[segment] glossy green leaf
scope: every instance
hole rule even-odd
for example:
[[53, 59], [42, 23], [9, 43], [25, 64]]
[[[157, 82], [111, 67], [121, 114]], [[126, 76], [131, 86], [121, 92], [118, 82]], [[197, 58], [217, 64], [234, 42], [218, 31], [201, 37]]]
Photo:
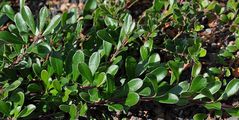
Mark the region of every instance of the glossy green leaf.
[[49, 85], [49, 80], [50, 76], [48, 72], [46, 70], [42, 70], [41, 73], [41, 78], [43, 81], [46, 87], [47, 86]]
[[89, 67], [91, 71], [92, 75], [94, 75], [100, 64], [100, 60], [101, 58], [99, 52], [95, 52], [90, 56], [89, 63]]
[[72, 60], [72, 70], [73, 80], [75, 80], [76, 81], [79, 76], [80, 73], [78, 68], [78, 64], [82, 62], [84, 62], [85, 57], [83, 51], [80, 50], [76, 51], [77, 52], [73, 55]]
[[128, 78], [131, 79], [135, 77], [135, 71], [137, 63], [136, 59], [133, 57], [129, 56], [126, 58], [125, 65], [126, 73]]
[[7, 4], [2, 7], [2, 11], [5, 12], [6, 15], [13, 21], [14, 21], [15, 12], [14, 11], [10, 5]]
[[31, 83], [27, 86], [27, 90], [33, 93], [40, 92], [41, 92], [41, 88], [42, 90], [41, 86], [36, 83]]
[[[219, 91], [222, 85], [221, 81], [216, 81], [212, 83], [209, 83], [207, 87], [205, 88], [208, 88], [212, 95], [213, 94], [214, 94]], [[200, 99], [206, 97], [206, 96], [202, 94], [198, 94], [198, 95], [193, 98], [196, 99]]]
[[36, 108], [36, 106], [32, 104], [29, 105], [22, 110], [19, 114], [21, 114], [18, 116], [22, 117], [25, 117], [31, 114]]
[[116, 111], [122, 111], [123, 110], [123, 106], [120, 104], [109, 104], [107, 105], [109, 109], [112, 109]]
[[79, 63], [78, 67], [79, 71], [83, 78], [84, 77], [85, 78], [91, 83], [93, 82], [93, 77], [90, 69], [87, 64], [83, 63]]
[[96, 74], [94, 80], [94, 84], [98, 87], [105, 83], [105, 82], [107, 78], [105, 73], [103, 72], [99, 73], [101, 74]]
[[116, 45], [116, 44], [113, 37], [105, 30], [107, 29], [102, 29], [104, 30], [100, 30], [97, 32], [97, 36], [101, 39], [110, 43], [114, 45]]
[[124, 19], [124, 23], [121, 29], [119, 40], [122, 42], [127, 36], [129, 34], [132, 32], [135, 26], [135, 22], [133, 22], [132, 16], [129, 14], [127, 14]]
[[159, 67], [157, 68], [150, 73], [151, 74], [155, 75], [157, 79], [158, 82], [162, 81], [167, 75], [168, 72], [166, 68], [162, 67]]
[[206, 79], [201, 76], [198, 76], [192, 80], [192, 83], [190, 87], [190, 91], [195, 92], [199, 92], [199, 91], [207, 86], [207, 79]]
[[143, 83], [143, 81], [141, 79], [137, 78], [130, 80], [127, 84], [129, 88], [130, 91], [136, 91], [142, 87]]
[[221, 110], [221, 103], [219, 102], [215, 102], [217, 103], [210, 103], [204, 104], [204, 107], [208, 109], [209, 110], [213, 110], [211, 109], [217, 110]]
[[143, 46], [141, 46], [140, 49], [140, 53], [142, 60], [146, 60], [148, 57], [149, 52], [148, 51], [147, 47]]
[[231, 115], [231, 116], [238, 117], [239, 117], [239, 108], [229, 108], [225, 109], [227, 113]]
[[119, 66], [117, 65], [112, 65], [108, 68], [107, 73], [112, 75], [113, 76], [118, 72]]
[[87, 0], [85, 5], [84, 10], [86, 12], [96, 9], [97, 5], [97, 1], [93, 0]]
[[207, 53], [207, 50], [203, 48], [201, 48], [199, 53], [199, 57], [205, 57]]
[[39, 31], [42, 32], [45, 25], [48, 17], [49, 17], [49, 12], [47, 8], [48, 7], [43, 7], [40, 9], [39, 16]]
[[170, 104], [174, 104], [178, 102], [179, 100], [178, 96], [174, 94], [170, 93], [167, 94], [163, 96], [157, 97], [156, 96], [155, 100], [160, 103]]
[[191, 72], [192, 77], [197, 77], [199, 74], [201, 70], [202, 66], [200, 62], [196, 63], [195, 62], [192, 68], [192, 74]]
[[24, 6], [21, 12], [22, 16], [26, 23], [29, 27], [34, 35], [35, 33], [36, 35], [36, 28], [35, 24], [34, 17], [29, 7], [25, 6]]
[[151, 89], [148, 87], [145, 88], [139, 92], [139, 95], [144, 96], [149, 96], [151, 93]]
[[50, 56], [50, 58], [49, 59], [52, 66], [54, 70], [57, 74], [58, 75], [60, 76], [63, 72], [63, 59], [60, 53], [56, 52], [53, 52]]
[[22, 82], [22, 78], [19, 78], [19, 79], [10, 84], [5, 90], [8, 91], [12, 91], [19, 87], [20, 86]]
[[112, 49], [112, 44], [106, 41], [103, 41], [103, 45], [104, 55], [105, 53], [106, 57], [109, 57], [110, 54]]
[[152, 54], [149, 58], [148, 63], [155, 63], [160, 62], [161, 59], [158, 53], [156, 53]]
[[55, 16], [54, 16], [51, 20], [49, 24], [43, 33], [43, 36], [45, 36], [51, 33], [53, 29], [55, 29], [57, 26], [61, 21], [61, 15], [57, 15]]
[[138, 102], [140, 98], [138, 94], [134, 92], [129, 92], [126, 99], [125, 104], [125, 105], [130, 107], [136, 105]]
[[96, 102], [100, 100], [99, 96], [99, 92], [97, 88], [93, 88], [93, 89], [88, 90], [88, 92], [90, 96], [90, 101], [95, 102]]
[[81, 116], [84, 116], [86, 113], [88, 109], [88, 107], [86, 103], [82, 105], [81, 106], [79, 115]]
[[71, 120], [76, 119], [77, 115], [77, 107], [73, 104], [71, 104], [70, 107], [70, 112], [69, 110], [70, 118], [73, 119]]
[[7, 31], [0, 31], [0, 41], [6, 42], [7, 43], [20, 44], [24, 44], [24, 42], [20, 39], [18, 39], [20, 38], [16, 36]]
[[230, 81], [227, 85], [224, 92], [220, 97], [219, 100], [226, 99], [231, 96], [235, 94], [235, 92], [236, 94], [239, 89], [239, 79], [234, 79]]
[[57, 91], [61, 91], [61, 85], [59, 81], [57, 80], [55, 80], [52, 82], [54, 87]]
[[61, 110], [67, 113], [71, 110], [70, 109], [69, 105], [61, 105], [59, 106], [60, 110]]
[[23, 16], [19, 13], [17, 13], [14, 18], [14, 21], [17, 27], [19, 32], [27, 32], [28, 30], [27, 24], [26, 23], [23, 18]]
[[193, 120], [205, 120], [207, 118], [207, 114], [199, 113], [198, 113], [193, 116]]
[[1, 100], [0, 101], [0, 112], [6, 115], [8, 115], [10, 112], [10, 108], [9, 104], [8, 104], [5, 102]]

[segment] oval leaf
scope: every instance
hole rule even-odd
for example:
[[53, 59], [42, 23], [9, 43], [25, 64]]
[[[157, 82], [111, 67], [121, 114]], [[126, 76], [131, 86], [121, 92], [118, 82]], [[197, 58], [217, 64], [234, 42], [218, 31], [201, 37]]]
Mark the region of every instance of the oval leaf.
[[88, 66], [86, 65], [88, 64], [83, 63], [79, 63], [78, 68], [81, 75], [91, 83], [93, 82], [93, 77], [91, 72]]
[[47, 35], [52, 32], [53, 29], [56, 28], [59, 23], [60, 23], [61, 19], [61, 15], [58, 15], [54, 16], [51, 20], [49, 24], [43, 33], [43, 36]]
[[127, 84], [129, 88], [130, 91], [136, 91], [142, 87], [143, 83], [143, 81], [141, 79], [137, 78], [130, 80]]
[[99, 66], [100, 62], [100, 54], [98, 52], [94, 52], [90, 57], [89, 62], [89, 67], [91, 71], [92, 75], [94, 75]]

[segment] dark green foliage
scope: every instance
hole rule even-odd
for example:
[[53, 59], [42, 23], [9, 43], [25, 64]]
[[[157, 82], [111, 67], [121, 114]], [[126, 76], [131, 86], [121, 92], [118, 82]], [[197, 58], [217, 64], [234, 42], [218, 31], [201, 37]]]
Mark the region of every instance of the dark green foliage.
[[[174, 104], [176, 108], [181, 105], [194, 104], [206, 108], [208, 113], [199, 113], [195, 114], [193, 119], [198, 120], [205, 119], [209, 113], [216, 112], [216, 116], [220, 117], [226, 114], [233, 116], [239, 116], [238, 107], [231, 105], [225, 105], [228, 99], [236, 96], [239, 89], [239, 83], [238, 54], [239, 44], [238, 33], [239, 17], [238, 15], [239, 3], [233, 0], [229, 0], [225, 8], [215, 1], [202, 0], [191, 2], [186, 0], [182, 4], [173, 0], [165, 1], [155, 0], [152, 6], [145, 11], [142, 16], [136, 19], [132, 17], [124, 0], [119, 0], [116, 4], [114, 1], [92, 0], [87, 0], [83, 14], [78, 14], [73, 8], [67, 12], [50, 17], [49, 10], [45, 7], [42, 8], [37, 16], [33, 16], [31, 10], [24, 4], [25, 0], [20, 0], [20, 11], [15, 13], [9, 4], [0, 5], [0, 26], [4, 25], [3, 17], [7, 17], [11, 24], [4, 31], [0, 31], [0, 119], [15, 119], [19, 118], [28, 119], [34, 119], [46, 114], [53, 114], [61, 117], [68, 116], [72, 120], [82, 117], [94, 118], [91, 112], [94, 107], [102, 107], [112, 112], [122, 111], [127, 112], [132, 107], [144, 100], [157, 102], [161, 104]], [[227, 45], [216, 53], [217, 65], [205, 65], [203, 60], [210, 56], [204, 45], [199, 33], [204, 30], [206, 26], [202, 23], [201, 18], [210, 16], [210, 13], [215, 13], [219, 18], [220, 25], [230, 24], [231, 36], [235, 38], [234, 43]], [[108, 114], [103, 112], [101, 117], [109, 118]]]

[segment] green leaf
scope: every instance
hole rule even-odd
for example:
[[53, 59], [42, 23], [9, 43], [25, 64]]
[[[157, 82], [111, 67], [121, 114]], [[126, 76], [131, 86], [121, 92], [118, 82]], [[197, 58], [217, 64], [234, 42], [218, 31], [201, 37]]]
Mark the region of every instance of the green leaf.
[[221, 110], [221, 103], [219, 102], [215, 102], [217, 103], [209, 103], [203, 104], [205, 105], [203, 106], [209, 110], [213, 110], [211, 109], [217, 110]]
[[106, 29], [102, 29], [104, 30], [100, 30], [97, 32], [97, 36], [101, 39], [110, 43], [114, 45], [116, 45], [116, 44], [113, 37], [108, 33]]
[[69, 105], [61, 105], [59, 106], [60, 110], [61, 110], [67, 113], [71, 110], [70, 109]]
[[58, 80], [54, 80], [53, 83], [54, 88], [58, 91], [60, 92], [61, 90], [61, 85], [59, 81]]
[[235, 94], [235, 92], [236, 94], [239, 89], [239, 79], [234, 79], [230, 81], [227, 85], [224, 92], [220, 97], [218, 100], [226, 99], [231, 96]]
[[160, 57], [158, 53], [156, 53], [152, 54], [149, 58], [148, 63], [155, 63], [160, 62], [161, 58], [160, 60]]
[[213, 101], [214, 101], [214, 98], [212, 94], [209, 90], [208, 88], [205, 88], [200, 91], [202, 95], [203, 95], [209, 98]]
[[79, 63], [78, 68], [81, 75], [85, 78], [91, 83], [93, 82], [93, 77], [91, 71], [87, 65], [88, 64], [83, 63]]
[[49, 85], [49, 80], [50, 76], [48, 72], [46, 70], [42, 70], [41, 73], [41, 78], [43, 81], [46, 87]]
[[130, 56], [129, 55], [126, 59], [125, 64], [126, 73], [128, 78], [131, 79], [135, 77], [135, 71], [137, 63], [137, 62], [134, 57]]
[[31, 83], [27, 86], [27, 90], [30, 92], [34, 93], [41, 92], [41, 88], [42, 90], [41, 86], [36, 83]]
[[19, 13], [17, 13], [14, 18], [14, 21], [17, 27], [19, 32], [28, 32], [27, 24], [26, 23], [23, 18], [23, 16]]
[[205, 57], [207, 53], [207, 50], [203, 48], [201, 48], [199, 53], [199, 57]]
[[140, 98], [138, 94], [134, 92], [129, 92], [126, 99], [125, 104], [125, 105], [130, 107], [136, 105], [138, 103], [139, 99]]
[[60, 76], [63, 72], [63, 60], [61, 59], [63, 59], [60, 53], [56, 52], [53, 52], [50, 57], [49, 59], [52, 66], [54, 70], [57, 74], [58, 75]]
[[108, 105], [108, 109], [112, 109], [116, 111], [122, 111], [123, 110], [123, 106], [120, 104], [108, 104], [107, 107]]
[[128, 35], [129, 34], [132, 32], [135, 27], [135, 22], [133, 22], [132, 16], [129, 14], [127, 14], [124, 19], [124, 21], [123, 25], [121, 29], [119, 40], [121, 43]]
[[227, 113], [231, 115], [231, 116], [238, 117], [239, 117], [239, 108], [229, 108], [225, 109]]
[[8, 91], [12, 91], [19, 87], [21, 84], [23, 79], [21, 78], [19, 78], [19, 79], [15, 81], [11, 84], [4, 90]]
[[42, 70], [40, 66], [38, 65], [40, 64], [34, 63], [33, 62], [32, 67], [33, 71], [35, 74], [35, 76], [36, 74], [39, 78]]
[[145, 88], [139, 92], [139, 95], [144, 96], [149, 96], [151, 93], [151, 89], [148, 87]]
[[77, 115], [77, 108], [75, 104], [71, 104], [69, 114], [70, 114], [70, 118], [73, 120], [74, 119], [76, 119]]
[[22, 117], [25, 117], [31, 114], [36, 108], [36, 106], [32, 104], [29, 105], [22, 110], [19, 114], [21, 114], [18, 116]]
[[84, 11], [84, 12], [88, 12], [92, 10], [96, 9], [97, 5], [97, 1], [95, 0], [87, 0], [85, 4]]
[[130, 80], [127, 84], [129, 88], [130, 91], [136, 91], [142, 87], [143, 83], [143, 81], [141, 79], [137, 78]]
[[72, 60], [72, 70], [73, 80], [76, 81], [79, 76], [80, 73], [79, 72], [78, 65], [79, 63], [84, 62], [84, 58], [85, 58], [83, 51], [80, 50], [76, 51], [77, 52], [73, 55]]
[[157, 97], [154, 99], [160, 103], [170, 104], [174, 104], [178, 102], [179, 100], [178, 96], [174, 94], [170, 93], [167, 94], [163, 96]]
[[61, 21], [61, 15], [57, 15], [55, 16], [51, 19], [51, 20], [49, 24], [43, 33], [43, 36], [45, 36], [52, 32], [53, 29], [57, 27], [57, 26]]
[[89, 63], [89, 67], [91, 71], [92, 75], [94, 75], [99, 66], [100, 62], [100, 56], [99, 52], [95, 52], [90, 56]]
[[14, 11], [10, 5], [7, 4], [2, 7], [2, 11], [13, 21], [14, 21], [15, 12]]
[[36, 35], [36, 28], [34, 18], [31, 11], [29, 7], [25, 6], [24, 7], [21, 12], [22, 16], [26, 23], [29, 27], [31, 29], [32, 33]]
[[180, 75], [183, 69], [183, 67], [182, 62], [176, 61], [169, 61], [168, 64], [170, 68], [172, 71], [171, 79], [170, 80], [170, 84], [172, 85], [176, 80], [179, 81]]
[[0, 41], [2, 41], [8, 43], [20, 44], [24, 44], [24, 42], [20, 39], [18, 39], [20, 38], [16, 36], [7, 31], [0, 31]]
[[198, 76], [192, 80], [192, 85], [191, 83], [190, 91], [195, 92], [199, 92], [199, 91], [207, 86], [207, 79], [202, 77], [203, 76]]
[[230, 45], [225, 48], [230, 52], [236, 52], [238, 50], [237, 46], [233, 45]]
[[[216, 81], [214, 82], [209, 84], [206, 88], [208, 88], [211, 94], [215, 94], [219, 89], [220, 91], [220, 89], [222, 85], [221, 81]], [[202, 94], [198, 94], [195, 98], [194, 96], [194, 99], [200, 99], [206, 97], [206, 96]]]
[[205, 120], [207, 118], [207, 114], [199, 113], [198, 113], [193, 116], [193, 120]]
[[167, 75], [168, 72], [166, 68], [162, 67], [159, 67], [157, 68], [151, 72], [149, 73], [155, 75], [157, 79], [157, 82], [159, 82], [163, 80]]
[[142, 60], [146, 60], [148, 57], [149, 52], [148, 51], [147, 47], [143, 46], [141, 46], [140, 49], [140, 53]]
[[43, 7], [40, 9], [39, 16], [39, 31], [42, 32], [45, 25], [46, 21], [49, 16], [49, 12], [47, 8], [48, 7]]
[[118, 72], [119, 66], [117, 65], [111, 65], [107, 70], [107, 74], [109, 74], [113, 76]]
[[97, 88], [93, 88], [93, 89], [88, 90], [88, 92], [90, 96], [90, 101], [95, 102], [96, 102], [100, 100], [99, 96], [99, 92]]
[[156, 0], [154, 0], [154, 2], [153, 6], [155, 10], [156, 11], [161, 12], [159, 11], [163, 8], [164, 4], [164, 1]]
[[19, 91], [19, 92], [13, 94], [10, 99], [12, 99], [10, 100], [14, 102], [14, 106], [23, 106], [25, 98], [25, 97], [24, 93]]
[[99, 73], [101, 74], [97, 74], [95, 75], [94, 84], [98, 87], [105, 83], [105, 82], [107, 78], [105, 73], [103, 72]]
[[10, 107], [9, 104], [8, 104], [5, 102], [1, 100], [0, 101], [0, 112], [4, 114], [5, 115], [9, 115], [10, 111]]
[[106, 86], [106, 88], [105, 88], [108, 93], [113, 93], [114, 92], [116, 88], [115, 84], [115, 80], [114, 80], [112, 75], [107, 75]]
[[103, 41], [103, 47], [104, 53], [106, 56], [108, 58], [112, 49], [112, 44], [106, 41]]
[[235, 41], [235, 44], [238, 49], [239, 49], [239, 39], [238, 37]]
[[199, 74], [201, 70], [202, 66], [200, 62], [197, 62], [196, 64], [195, 62], [192, 68], [192, 74], [191, 72], [192, 77], [197, 77]]
[[79, 115], [81, 116], [84, 116], [86, 113], [88, 109], [88, 107], [86, 103], [82, 105], [81, 106]]

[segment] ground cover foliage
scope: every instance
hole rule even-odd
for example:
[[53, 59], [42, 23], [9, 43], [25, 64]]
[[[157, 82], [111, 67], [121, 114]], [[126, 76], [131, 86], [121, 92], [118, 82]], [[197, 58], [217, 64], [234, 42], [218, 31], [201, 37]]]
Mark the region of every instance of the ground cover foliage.
[[[80, 11], [75, 7], [53, 16], [47, 7], [42, 7], [38, 13], [33, 15], [30, 8], [25, 4], [25, 0], [19, 0], [19, 9], [15, 10], [6, 2], [1, 2], [0, 9], [0, 118], [12, 120], [19, 119], [84, 119], [110, 119], [115, 118], [122, 119], [134, 116], [145, 119], [163, 118], [168, 119], [185, 118], [200, 120], [212, 118], [227, 118], [231, 116], [239, 116], [238, 92], [239, 88], [239, 51], [239, 28], [239, 2], [232, 0], [226, 2], [220, 1], [196, 0], [183, 0], [179, 1], [173, 0], [137, 1], [113, 0], [87, 0], [84, 5], [84, 9]], [[160, 116], [155, 110], [160, 106], [165, 111], [170, 112]], [[138, 113], [141, 109], [145, 113]], [[168, 113], [171, 118], [166, 118]]]

